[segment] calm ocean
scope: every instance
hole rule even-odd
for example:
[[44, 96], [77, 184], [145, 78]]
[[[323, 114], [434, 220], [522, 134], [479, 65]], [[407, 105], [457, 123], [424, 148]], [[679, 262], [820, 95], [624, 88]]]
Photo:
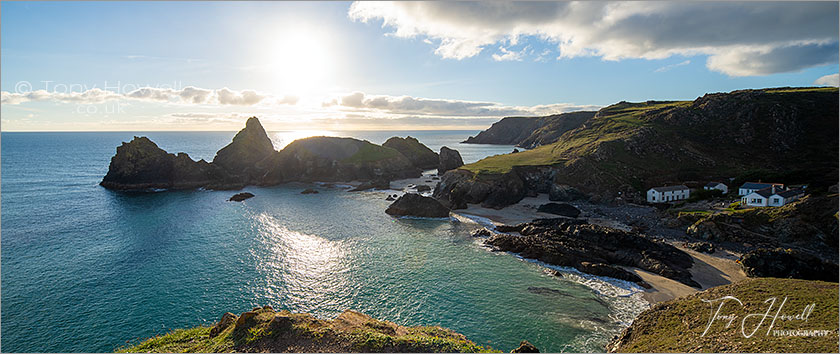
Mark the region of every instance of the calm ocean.
[[[0, 193], [2, 222], [2, 351], [7, 352], [108, 352], [127, 343], [178, 328], [213, 324], [225, 312], [241, 313], [261, 304], [331, 319], [347, 308], [406, 325], [440, 325], [458, 331], [479, 344], [510, 352], [524, 338], [544, 351], [597, 351], [643, 307], [644, 302], [627, 291], [595, 278], [568, 273], [563, 277], [549, 276], [540, 265], [503, 253], [491, 252], [468, 234], [475, 224], [453, 220], [394, 219], [383, 212], [388, 205], [381, 192], [349, 193], [339, 189], [321, 189], [318, 195], [300, 195], [300, 190], [311, 186], [292, 184], [268, 188], [245, 187], [257, 196], [242, 203], [226, 202], [234, 191], [178, 191], [151, 193], [113, 192], [98, 186], [118, 145], [136, 135], [146, 135], [168, 152], [187, 152], [195, 159], [212, 160], [216, 151], [228, 143], [235, 132], [113, 132], [105, 133], [2, 133]], [[495, 154], [511, 152], [512, 146], [461, 145], [457, 143], [477, 131], [400, 132], [332, 132], [381, 143], [391, 136], [412, 135], [436, 151], [442, 144], [459, 150], [467, 163]], [[270, 133], [278, 149], [299, 135], [292, 133]]]

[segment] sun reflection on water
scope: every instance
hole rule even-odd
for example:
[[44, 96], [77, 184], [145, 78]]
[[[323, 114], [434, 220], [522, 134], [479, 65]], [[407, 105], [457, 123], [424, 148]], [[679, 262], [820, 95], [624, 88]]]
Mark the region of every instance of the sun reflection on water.
[[278, 218], [264, 212], [256, 217], [260, 246], [250, 252], [258, 259], [257, 269], [263, 276], [266, 283], [266, 297], [282, 301], [285, 307], [296, 310], [317, 313], [332, 313], [343, 307], [353, 290], [346, 285], [345, 274], [349, 269], [344, 261], [346, 254], [341, 242], [331, 241], [321, 237], [290, 230], [284, 226]]

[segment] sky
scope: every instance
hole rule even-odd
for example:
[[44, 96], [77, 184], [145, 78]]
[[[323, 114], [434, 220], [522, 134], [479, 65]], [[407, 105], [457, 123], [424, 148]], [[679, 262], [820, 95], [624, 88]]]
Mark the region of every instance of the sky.
[[505, 116], [536, 116], [597, 109], [621, 101], [692, 100], [707, 93], [781, 86], [838, 86], [838, 2], [277, 2], [96, 2], [1, 2], [0, 7], [0, 131], [138, 131], [239, 130], [248, 116], [259, 116], [267, 130], [388, 130], [483, 129]]

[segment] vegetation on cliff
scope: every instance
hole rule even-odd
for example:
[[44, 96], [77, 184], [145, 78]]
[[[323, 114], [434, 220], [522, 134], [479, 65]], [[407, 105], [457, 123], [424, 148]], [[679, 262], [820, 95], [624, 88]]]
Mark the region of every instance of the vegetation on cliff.
[[[621, 102], [602, 109], [579, 126], [560, 135], [556, 142], [518, 153], [493, 156], [462, 167], [479, 181], [493, 179], [503, 175], [547, 167], [553, 171], [542, 178], [551, 178], [548, 184], [570, 185], [588, 194], [615, 197], [619, 191], [624, 198], [642, 200], [642, 191], [651, 186], [690, 180], [708, 180], [739, 176], [752, 171], [782, 171], [817, 189], [836, 183], [838, 172], [838, 93], [837, 88], [782, 88], [778, 89], [745, 90], [704, 95], [693, 101], [651, 101], [639, 103]], [[528, 180], [527, 176], [519, 175], [519, 179]]]
[[[838, 352], [838, 284], [829, 282], [771, 278], [758, 278], [712, 288], [681, 298], [657, 304], [639, 315], [627, 329], [606, 348], [611, 352]], [[716, 320], [710, 321], [718, 306], [722, 306]], [[811, 332], [825, 335], [805, 336], [810, 330], [826, 332]], [[734, 300], [719, 300], [726, 296], [738, 298]], [[717, 300], [711, 304], [702, 300]]]
[[494, 124], [474, 137], [470, 137], [463, 143], [486, 144], [516, 145], [521, 147], [530, 148], [555, 142], [566, 131], [577, 128], [584, 122], [595, 115], [595, 111], [582, 111], [539, 117], [507, 117]]
[[467, 352], [488, 352], [489, 348], [477, 345], [462, 335], [448, 329], [436, 326], [404, 327], [391, 322], [377, 320], [358, 312], [348, 310], [331, 320], [318, 319], [309, 314], [293, 313], [284, 310], [275, 312], [271, 307], [267, 306], [237, 315], [226, 313], [214, 327], [199, 327], [188, 329], [179, 329], [165, 335], [148, 339], [136, 345], [120, 348], [118, 352], [261, 352]]

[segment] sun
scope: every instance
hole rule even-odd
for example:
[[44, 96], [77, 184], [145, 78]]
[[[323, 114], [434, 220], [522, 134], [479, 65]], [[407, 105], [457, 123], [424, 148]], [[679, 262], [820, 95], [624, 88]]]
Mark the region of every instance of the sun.
[[275, 81], [274, 87], [288, 91], [299, 92], [307, 92], [324, 86], [332, 71], [332, 57], [330, 52], [328, 39], [319, 31], [305, 28], [293, 28], [278, 31], [274, 37], [269, 39], [271, 48], [271, 53], [266, 64], [269, 72], [273, 75], [270, 79]]

